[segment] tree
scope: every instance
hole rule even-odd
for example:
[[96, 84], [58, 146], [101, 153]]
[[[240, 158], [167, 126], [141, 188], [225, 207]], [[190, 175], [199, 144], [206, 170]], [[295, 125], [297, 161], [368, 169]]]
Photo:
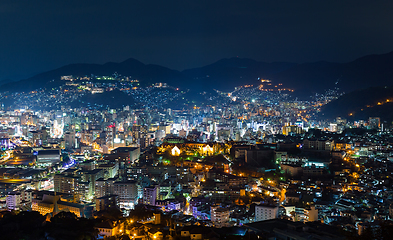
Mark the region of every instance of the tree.
[[74, 213], [62, 211], [50, 219], [52, 221], [45, 226], [45, 232], [47, 232], [49, 236], [57, 240], [70, 239], [86, 240], [90, 240], [95, 239], [98, 233], [94, 226], [94, 221], [91, 219], [82, 218], [78, 218]]

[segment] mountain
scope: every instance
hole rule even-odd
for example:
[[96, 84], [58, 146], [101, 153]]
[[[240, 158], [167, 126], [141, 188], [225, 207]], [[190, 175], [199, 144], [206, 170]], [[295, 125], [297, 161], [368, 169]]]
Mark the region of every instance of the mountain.
[[231, 91], [234, 87], [247, 84], [258, 84], [258, 78], [264, 78], [285, 70], [295, 65], [294, 63], [287, 63], [283, 62], [269, 63], [261, 62], [245, 58], [231, 58], [220, 60], [212, 64], [203, 67], [185, 70], [181, 72], [193, 81], [200, 83], [199, 87], [207, 87], [227, 91]]
[[393, 86], [393, 51], [386, 54], [374, 55], [370, 55], [362, 57], [344, 65], [345, 66], [344, 70], [342, 74], [343, 82], [344, 87], [350, 89], [360, 89], [369, 87], [374, 86]]
[[374, 117], [379, 116], [382, 120], [391, 121], [393, 120], [393, 87], [373, 87], [365, 89], [359, 90], [348, 93], [322, 107], [321, 112], [321, 117], [332, 119], [338, 117], [342, 117], [353, 120], [354, 119], [362, 119], [366, 120], [370, 117]]
[[124, 76], [132, 76], [132, 78], [140, 80], [141, 84], [148, 85], [158, 82], [165, 82], [172, 86], [192, 89], [195, 91], [203, 91], [215, 89], [232, 91], [234, 87], [246, 84], [258, 84], [257, 78], [270, 75], [286, 69], [296, 64], [290, 63], [268, 63], [260, 62], [250, 59], [237, 58], [223, 59], [204, 67], [185, 70], [181, 72], [163, 67], [158, 65], [144, 64], [131, 58], [123, 62], [119, 63], [108, 62], [102, 65], [98, 64], [72, 64], [61, 67], [57, 69], [42, 73], [27, 79], [16, 82], [8, 83], [1, 86], [1, 91], [28, 91], [40, 88], [51, 88], [56, 87], [63, 83], [59, 78], [64, 75], [84, 76], [97, 75], [111, 75], [116, 72]]
[[325, 90], [339, 87], [342, 91], [349, 92], [375, 86], [393, 86], [393, 52], [385, 54], [364, 56], [348, 63], [338, 63], [322, 61], [318, 62], [298, 64], [282, 62], [268, 63], [245, 58], [235, 58], [223, 59], [211, 64], [198, 68], [188, 69], [181, 72], [157, 65], [145, 64], [131, 58], [121, 63], [91, 64], [70, 64], [57, 69], [42, 73], [21, 81], [8, 83], [1, 86], [0, 91], [28, 91], [39, 88], [52, 88], [62, 84], [59, 76], [66, 75], [82, 76], [99, 75], [111, 75], [116, 72], [124, 76], [130, 76], [134, 79], [139, 79], [141, 84], [146, 86], [158, 82], [165, 82], [172, 86], [186, 88], [195, 91], [207, 91], [213, 89], [225, 91], [230, 91], [237, 86], [259, 83], [258, 78], [269, 79], [275, 84], [282, 83], [284, 88], [294, 89], [297, 96], [305, 98], [315, 93], [321, 93]]
[[109, 62], [101, 65], [99, 64], [72, 64], [61, 67], [60, 68], [42, 73], [21, 81], [8, 83], [1, 86], [1, 91], [29, 91], [40, 88], [50, 88], [58, 86], [65, 83], [59, 79], [64, 75], [84, 76], [99, 75], [104, 75], [109, 76], [116, 72], [124, 76], [130, 76], [134, 79], [140, 80], [142, 84], [147, 85], [158, 82], [166, 82], [170, 84], [175, 84], [185, 80], [183, 75], [177, 71], [157, 65], [149, 64], [144, 64], [137, 60], [130, 58], [123, 62], [119, 63]]
[[288, 69], [269, 76], [273, 81], [283, 83], [283, 85], [294, 89], [296, 94], [303, 96], [317, 92], [321, 92], [325, 89], [329, 89], [337, 87], [346, 92], [354, 91], [360, 89], [376, 86], [389, 86], [393, 85], [393, 52], [385, 54], [364, 56], [348, 63], [319, 62], [299, 64]]
[[270, 78], [273, 81], [277, 83], [282, 83], [286, 87], [295, 90], [296, 95], [302, 97], [309, 96], [313, 93], [321, 93], [325, 89], [330, 89], [336, 86], [335, 84], [342, 74], [343, 67], [342, 64], [322, 61], [320, 62], [299, 64], [288, 69], [284, 71], [271, 75]]

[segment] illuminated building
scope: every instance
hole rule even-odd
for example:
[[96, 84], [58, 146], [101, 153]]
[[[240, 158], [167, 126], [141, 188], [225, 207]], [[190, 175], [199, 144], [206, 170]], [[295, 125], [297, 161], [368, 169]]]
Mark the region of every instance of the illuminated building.
[[95, 191], [95, 181], [100, 178], [104, 178], [104, 171], [101, 169], [96, 169], [88, 171], [80, 171], [76, 169], [69, 169], [60, 174], [55, 174], [54, 179], [54, 191], [62, 193], [74, 194], [77, 200], [84, 200], [86, 201], [91, 200]]
[[265, 205], [256, 205], [255, 208], [255, 222], [262, 221], [278, 218], [278, 208], [277, 206]]
[[146, 135], [148, 131], [148, 127], [144, 125], [134, 125], [133, 127], [132, 125], [132, 129], [131, 133], [132, 137], [134, 143], [139, 143], [141, 138], [146, 138]]
[[212, 155], [214, 150], [213, 149], [210, 145], [205, 145], [207, 146], [202, 147], [202, 154], [200, 155], [208, 156]]
[[158, 185], [154, 185], [154, 186], [145, 187], [143, 193], [143, 204], [150, 205], [156, 205], [156, 202], [159, 191], [159, 187]]
[[0, 148], [4, 150], [5, 149], [9, 149], [10, 145], [10, 139], [8, 138], [0, 138]]
[[287, 126], [283, 126], [282, 131], [283, 135], [299, 134], [303, 133], [303, 131], [301, 127], [294, 125], [285, 125]]
[[95, 197], [98, 198], [108, 195], [113, 195], [114, 191], [114, 187], [115, 179], [109, 179], [105, 180], [104, 178], [101, 178], [95, 181]]
[[97, 198], [96, 199], [96, 211], [99, 211], [111, 208], [117, 207], [119, 201], [117, 195], [109, 195]]
[[119, 163], [117, 162], [114, 163], [104, 164], [97, 165], [97, 169], [103, 169], [104, 171], [104, 177], [105, 179], [110, 178], [114, 178], [118, 173], [119, 167]]
[[124, 181], [120, 182], [115, 182], [113, 185], [113, 189], [114, 189], [113, 193], [118, 196], [119, 204], [121, 208], [132, 209], [133, 209], [138, 200], [138, 186], [136, 181]]
[[59, 125], [59, 120], [55, 120], [53, 124], [51, 129], [50, 130], [50, 134], [52, 138], [61, 138], [63, 134], [63, 132], [64, 124], [62, 120], [60, 124]]
[[56, 214], [62, 211], [68, 211], [73, 213], [78, 217], [85, 217], [87, 212], [89, 212], [93, 210], [92, 206], [90, 205], [81, 204], [70, 202], [65, 201], [62, 197], [61, 195], [52, 195], [44, 194], [41, 199], [40, 197], [32, 199], [32, 210], [34, 211], [38, 211], [41, 215], [52, 214]]
[[318, 209], [315, 208], [315, 206], [311, 206], [310, 209], [311, 210], [305, 210], [305, 214], [306, 220], [310, 222], [317, 221], [318, 221]]
[[333, 132], [337, 132], [338, 131], [338, 127], [337, 123], [330, 123], [329, 127], [329, 131]]
[[104, 91], [104, 89], [102, 88], [92, 88], [91, 91], [92, 94], [103, 93]]
[[139, 159], [140, 155], [140, 148], [138, 147], [119, 147], [111, 151], [111, 154], [119, 155], [120, 156], [124, 156], [128, 157], [130, 162], [134, 163], [135, 161]]
[[169, 125], [160, 125], [158, 130], [162, 130], [166, 133], [164, 134], [170, 134], [171, 130], [170, 132], [171, 128], [171, 126]]
[[305, 139], [303, 142], [303, 148], [309, 150], [313, 150], [328, 151], [332, 151], [334, 146], [334, 141], [325, 140], [317, 139]]
[[121, 234], [124, 228], [124, 222], [118, 223], [120, 222], [112, 222], [108, 220], [97, 225], [96, 227], [101, 237], [109, 237]]
[[27, 209], [29, 209], [29, 205], [31, 204], [32, 198], [32, 192], [31, 190], [27, 190], [27, 191], [16, 192], [12, 192], [7, 195], [6, 199], [6, 203], [7, 209], [12, 210], [16, 210], [23, 209], [23, 206], [27, 206]]
[[173, 156], [179, 156], [181, 152], [179, 148], [176, 146], [172, 148], [171, 153]]
[[64, 135], [65, 145], [65, 149], [72, 149], [77, 148], [76, 140], [75, 136], [75, 132], [73, 131], [69, 132], [66, 132]]
[[80, 177], [74, 176], [75, 175], [61, 174], [56, 174], [54, 177], [54, 190], [55, 192], [68, 193], [70, 194], [78, 192], [79, 186]]
[[60, 162], [60, 150], [58, 149], [55, 149], [51, 150], [39, 150], [37, 156], [37, 163], [38, 165], [49, 166], [54, 164]]
[[370, 117], [368, 123], [368, 127], [371, 129], [379, 129], [381, 125], [380, 122], [380, 118], [378, 117]]
[[230, 213], [229, 209], [223, 208], [222, 208], [219, 206], [213, 206], [210, 208], [211, 220], [215, 226], [220, 228], [226, 226], [229, 221]]

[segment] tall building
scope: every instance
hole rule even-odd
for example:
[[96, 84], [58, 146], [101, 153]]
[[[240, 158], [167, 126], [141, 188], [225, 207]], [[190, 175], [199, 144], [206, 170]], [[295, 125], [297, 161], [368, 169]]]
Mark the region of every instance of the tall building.
[[159, 191], [159, 187], [158, 185], [154, 185], [154, 186], [145, 187], [143, 193], [143, 204], [150, 205], [155, 205], [156, 203], [157, 198]]
[[85, 171], [81, 172], [76, 169], [69, 169], [60, 174], [56, 174], [54, 177], [54, 191], [56, 192], [72, 194], [76, 197], [77, 200], [88, 200], [92, 199], [95, 192], [95, 182], [96, 180], [104, 177], [104, 171], [101, 169], [96, 169], [89, 171]]
[[229, 209], [220, 207], [221, 206], [212, 206], [210, 210], [211, 220], [217, 228], [218, 227], [222, 227], [226, 226], [229, 221], [230, 213]]
[[256, 205], [255, 208], [255, 222], [262, 221], [278, 218], [278, 208], [277, 206], [267, 205]]
[[307, 218], [307, 221], [311, 222], [316, 221], [318, 221], [318, 209], [315, 208], [315, 206], [311, 206], [310, 209], [311, 210], [305, 210], [305, 214]]
[[66, 132], [64, 135], [65, 145], [65, 149], [74, 149], [76, 146], [75, 132], [73, 131], [69, 132]]
[[79, 185], [80, 177], [74, 176], [75, 175], [61, 174], [56, 174], [54, 177], [54, 191], [56, 192], [67, 193], [71, 194], [76, 193], [79, 191]]
[[96, 211], [99, 211], [111, 208], [117, 207], [118, 203], [118, 196], [116, 195], [107, 195], [109, 196], [105, 196], [97, 198], [96, 199]]
[[114, 185], [113, 189], [114, 189], [113, 193], [118, 196], [119, 202], [120, 207], [123, 208], [129, 209], [133, 209], [138, 200], [138, 186], [136, 181], [124, 181], [122, 182], [115, 182]]
[[95, 181], [95, 197], [98, 198], [105, 196], [112, 195], [114, 192], [114, 187], [115, 179], [110, 179], [106, 180], [103, 178], [101, 178]]
[[105, 179], [110, 178], [114, 178], [118, 173], [119, 167], [119, 163], [117, 162], [114, 163], [104, 164], [97, 165], [97, 169], [102, 169], [104, 172], [104, 177]]
[[381, 124], [380, 123], [380, 118], [378, 117], [370, 117], [368, 123], [370, 129], [379, 129]]
[[6, 203], [7, 209], [12, 210], [21, 210], [19, 209], [26, 210], [30, 210], [32, 201], [32, 191], [30, 190], [25, 190], [27, 191], [13, 192], [9, 193], [6, 198]]

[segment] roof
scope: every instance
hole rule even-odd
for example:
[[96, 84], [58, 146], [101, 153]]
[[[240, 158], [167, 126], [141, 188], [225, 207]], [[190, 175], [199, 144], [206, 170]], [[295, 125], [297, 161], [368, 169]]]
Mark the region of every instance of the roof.
[[56, 149], [57, 150], [40, 150], [38, 151], [38, 155], [60, 155], [60, 150]]
[[112, 223], [113, 222], [107, 221], [100, 223], [96, 225], [96, 228], [102, 228], [109, 229], [113, 229], [114, 227]]

